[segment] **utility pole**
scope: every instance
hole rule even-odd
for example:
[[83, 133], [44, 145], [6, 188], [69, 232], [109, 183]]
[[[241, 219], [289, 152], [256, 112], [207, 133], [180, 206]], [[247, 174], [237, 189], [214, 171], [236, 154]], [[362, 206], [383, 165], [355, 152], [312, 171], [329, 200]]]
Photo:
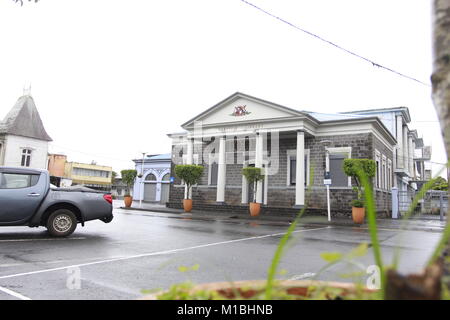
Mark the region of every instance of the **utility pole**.
[[140, 184], [141, 194], [139, 204], [140, 208], [142, 208], [142, 202], [144, 195], [144, 180], [143, 178], [144, 168], [145, 154], [147, 153], [143, 152], [142, 153], [142, 158], [141, 171], [141, 175], [140, 180], [141, 178]]

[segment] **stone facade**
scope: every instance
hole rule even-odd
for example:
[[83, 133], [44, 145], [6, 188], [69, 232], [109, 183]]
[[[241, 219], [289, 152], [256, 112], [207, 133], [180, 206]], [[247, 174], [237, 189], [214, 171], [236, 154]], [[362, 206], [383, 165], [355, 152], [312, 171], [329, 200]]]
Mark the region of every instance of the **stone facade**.
[[[370, 133], [360, 133], [362, 134], [324, 136], [316, 137], [309, 135], [305, 137], [305, 149], [309, 151], [309, 164], [312, 180], [305, 193], [306, 213], [326, 214], [326, 189], [323, 183], [325, 167], [325, 146], [319, 142], [325, 140], [329, 141], [329, 148], [351, 147], [351, 158], [361, 158], [374, 159], [375, 150], [382, 152], [387, 158], [392, 160], [392, 152]], [[244, 163], [235, 163], [238, 157], [235, 138], [228, 137], [226, 145], [228, 162], [235, 162], [226, 164], [226, 182], [225, 205], [216, 203], [216, 195], [217, 189], [215, 185], [208, 185], [209, 179], [210, 165], [207, 158], [197, 162], [205, 167], [200, 184], [193, 188], [193, 201], [194, 209], [213, 210], [236, 212], [247, 212], [248, 204], [242, 204], [242, 185], [243, 181], [241, 172]], [[279, 149], [271, 151], [269, 156], [265, 153], [265, 160], [273, 159], [278, 156], [278, 170], [267, 178], [267, 202], [263, 208], [263, 212], [273, 211], [282, 214], [295, 214], [299, 210], [293, 208], [295, 201], [295, 186], [287, 185], [288, 173], [288, 152], [296, 149], [296, 136], [280, 134]], [[355, 198], [356, 192], [350, 187], [330, 187], [330, 200], [333, 216], [350, 215], [351, 209], [350, 201]], [[184, 195], [184, 186], [180, 184], [180, 180], [175, 177], [175, 182], [171, 185], [168, 206], [174, 208], [181, 208]], [[383, 215], [388, 214], [391, 202], [389, 190], [376, 190], [377, 212]], [[209, 144], [205, 142], [203, 146], [196, 144], [194, 148], [194, 157]], [[247, 151], [245, 155], [241, 156], [243, 160], [251, 160], [253, 152]], [[264, 145], [264, 151], [268, 148], [267, 141]], [[251, 148], [252, 143], [248, 143], [247, 150]], [[174, 163], [172, 163], [172, 172], [174, 172]]]
[[[198, 185], [192, 188], [193, 208], [232, 212], [248, 212], [248, 202], [253, 200], [252, 188], [242, 176], [242, 167], [253, 166], [263, 169], [266, 178], [258, 184], [255, 200], [263, 205], [263, 213], [272, 212], [278, 214], [294, 214], [299, 212], [299, 208], [306, 208], [306, 213], [327, 214], [327, 190], [324, 184], [325, 172], [330, 173], [332, 183], [330, 187], [330, 199], [332, 216], [351, 215], [351, 201], [358, 195], [353, 189], [356, 183], [344, 174], [342, 165], [345, 158], [373, 159], [384, 159], [383, 164], [392, 163], [393, 151], [397, 143], [395, 137], [377, 116], [367, 115], [328, 114], [308, 111], [300, 111], [244, 94], [237, 92], [208, 109], [182, 125], [185, 132], [169, 134], [173, 141], [171, 173], [176, 164], [202, 164], [205, 169]], [[385, 181], [393, 181], [393, 171], [389, 173], [390, 179], [386, 178], [387, 170], [382, 167], [383, 179], [380, 184], [380, 172], [374, 180], [376, 189], [374, 193], [377, 204], [377, 211], [382, 215], [388, 214], [390, 209], [390, 186]], [[170, 185], [169, 207], [181, 208], [185, 193], [185, 187], [178, 178]], [[380, 170], [380, 160], [378, 160], [378, 170]]]

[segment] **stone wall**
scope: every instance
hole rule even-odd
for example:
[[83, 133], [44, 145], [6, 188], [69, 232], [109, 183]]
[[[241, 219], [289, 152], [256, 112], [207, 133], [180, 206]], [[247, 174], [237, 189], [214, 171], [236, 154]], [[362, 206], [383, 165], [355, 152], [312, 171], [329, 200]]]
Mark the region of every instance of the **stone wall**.
[[[313, 172], [313, 179], [310, 191], [306, 191], [307, 213], [327, 214], [326, 189], [323, 183], [325, 164], [325, 148], [321, 141], [328, 140], [330, 148], [347, 147], [352, 147], [352, 158], [374, 158], [375, 148], [392, 160], [392, 153], [376, 138], [370, 133], [361, 133], [361, 134], [313, 137], [309, 135], [305, 135], [305, 149], [310, 149], [310, 166]], [[206, 209], [222, 210], [232, 212], [245, 212], [249, 209], [247, 204], [242, 204], [242, 176], [241, 171], [244, 165], [235, 163], [227, 164], [226, 177], [225, 205], [216, 205], [216, 186], [208, 185], [209, 160], [205, 159], [201, 163], [205, 168], [200, 185], [193, 188], [194, 209]], [[279, 155], [278, 170], [268, 177], [268, 192], [267, 205], [262, 212], [272, 212], [292, 214], [299, 212], [292, 207], [295, 203], [295, 186], [287, 186], [287, 150], [296, 150], [296, 136], [291, 134], [286, 136], [280, 135], [279, 148], [279, 153], [271, 153], [272, 158]], [[347, 216], [351, 214], [351, 202], [356, 196], [356, 192], [350, 187], [330, 187], [330, 200], [333, 217], [343, 215]], [[169, 201], [167, 205], [174, 208], [181, 208], [184, 194], [184, 187], [180, 185], [180, 180], [176, 179], [174, 184], [171, 184]], [[390, 192], [376, 190], [377, 211], [385, 216], [390, 209]], [[228, 139], [226, 147], [227, 151], [227, 159], [236, 161], [238, 157], [233, 153], [236, 148], [236, 142]], [[240, 158], [249, 160], [249, 154]], [[198, 144], [195, 149], [194, 154], [199, 152]], [[253, 142], [248, 142], [251, 151]], [[174, 172], [174, 164], [172, 164], [172, 172]]]

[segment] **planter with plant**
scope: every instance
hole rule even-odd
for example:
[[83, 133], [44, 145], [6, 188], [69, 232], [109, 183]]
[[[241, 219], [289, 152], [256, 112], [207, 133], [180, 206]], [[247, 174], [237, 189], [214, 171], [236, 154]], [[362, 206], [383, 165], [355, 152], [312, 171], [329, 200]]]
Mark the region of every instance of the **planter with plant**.
[[258, 216], [261, 210], [260, 203], [257, 203], [257, 198], [256, 200], [258, 182], [263, 180], [264, 179], [264, 175], [262, 174], [262, 170], [261, 168], [251, 167], [246, 167], [242, 169], [242, 173], [243, 175], [246, 179], [249, 184], [254, 186], [253, 191], [253, 201], [249, 203], [249, 208], [251, 216]]
[[376, 166], [375, 161], [370, 159], [345, 159], [343, 165], [344, 173], [348, 176], [353, 178], [357, 186], [353, 188], [357, 193], [357, 199], [355, 199], [351, 202], [352, 206], [352, 218], [355, 223], [360, 224], [364, 223], [365, 213], [365, 204], [363, 188], [360, 178], [360, 174], [362, 174], [370, 180], [375, 176]]
[[175, 175], [182, 180], [183, 180], [186, 185], [186, 189], [185, 196], [183, 200], [183, 207], [185, 212], [191, 212], [193, 204], [192, 197], [192, 186], [198, 184], [203, 173], [204, 167], [199, 165], [176, 165], [174, 171], [175, 169]]
[[126, 188], [126, 192], [124, 196], [124, 199], [125, 207], [131, 207], [132, 202], [131, 189], [131, 188], [135, 181], [137, 175], [137, 171], [132, 169], [128, 170], [122, 170], [121, 173], [123, 183], [125, 183], [127, 187]]

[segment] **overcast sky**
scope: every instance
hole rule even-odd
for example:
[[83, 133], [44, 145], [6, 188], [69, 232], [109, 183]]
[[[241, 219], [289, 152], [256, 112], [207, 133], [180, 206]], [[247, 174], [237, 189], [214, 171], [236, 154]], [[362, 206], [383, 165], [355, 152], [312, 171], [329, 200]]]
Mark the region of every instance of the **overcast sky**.
[[[37, 3], [24, 3], [23, 7], [10, 0], [0, 0], [0, 118], [4, 117], [22, 93], [24, 84], [31, 83], [31, 91], [47, 131], [53, 139], [50, 151], [66, 153], [71, 161], [95, 161], [99, 164], [111, 165], [115, 171], [132, 167], [131, 159], [141, 157], [140, 152], [157, 153], [170, 153], [171, 140], [165, 134], [181, 131], [180, 125], [233, 93], [238, 91], [293, 108], [321, 112], [335, 112], [374, 108], [408, 106], [413, 120], [411, 127], [416, 128], [426, 143], [432, 145], [434, 162], [447, 162], [435, 111], [431, 99], [430, 88], [375, 67], [324, 43], [258, 11], [239, 0], [170, 0], [160, 1], [136, 0], [41, 0]], [[428, 83], [431, 72], [431, 0], [387, 0], [370, 1], [352, 0], [249, 0], [255, 4], [293, 23], [386, 66]]]

